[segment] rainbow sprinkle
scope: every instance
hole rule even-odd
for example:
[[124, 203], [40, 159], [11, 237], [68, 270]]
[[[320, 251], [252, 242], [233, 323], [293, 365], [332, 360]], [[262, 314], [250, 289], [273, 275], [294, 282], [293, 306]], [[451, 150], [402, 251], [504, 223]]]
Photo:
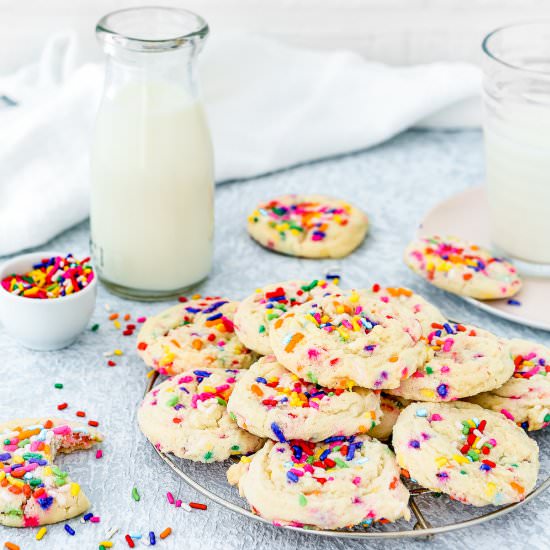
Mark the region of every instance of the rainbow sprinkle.
[[41, 262], [34, 265], [32, 270], [23, 274], [13, 274], [3, 279], [0, 283], [4, 289], [12, 294], [35, 299], [53, 299], [79, 292], [88, 286], [94, 280], [94, 272], [89, 262], [89, 257], [79, 261], [70, 253], [65, 257], [57, 256], [49, 258], [44, 258]]

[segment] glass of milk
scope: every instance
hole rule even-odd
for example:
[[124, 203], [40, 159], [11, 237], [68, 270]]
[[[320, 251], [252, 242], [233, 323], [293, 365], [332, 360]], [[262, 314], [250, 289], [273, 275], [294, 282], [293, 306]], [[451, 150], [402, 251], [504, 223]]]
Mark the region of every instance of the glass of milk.
[[97, 25], [96, 33], [104, 48], [107, 58], [104, 92], [96, 123], [91, 160], [91, 244], [95, 268], [102, 282], [114, 293], [136, 299], [153, 300], [175, 296], [205, 278], [211, 270], [214, 220], [213, 201], [213, 155], [209, 131], [199, 96], [196, 69], [196, 59], [208, 34], [208, 25], [201, 17], [185, 10], [166, 8], [144, 7], [117, 11], [102, 18]]
[[484, 132], [486, 152], [486, 172], [489, 207], [490, 230], [492, 242], [499, 251], [515, 259], [520, 269], [529, 273], [547, 275], [550, 271], [550, 21], [518, 24], [498, 29], [488, 35], [483, 42], [484, 61]]

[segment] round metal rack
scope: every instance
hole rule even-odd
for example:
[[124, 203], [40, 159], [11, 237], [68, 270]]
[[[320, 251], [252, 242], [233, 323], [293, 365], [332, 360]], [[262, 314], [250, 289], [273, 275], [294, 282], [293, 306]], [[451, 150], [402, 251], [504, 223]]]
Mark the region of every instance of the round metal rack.
[[[550, 435], [538, 432], [537, 438], [541, 452], [541, 472], [538, 476], [545, 478], [520, 502], [498, 507], [488, 507], [478, 508], [464, 505], [405, 480], [411, 495], [409, 503], [413, 518], [409, 523], [404, 520], [389, 524], [338, 530], [327, 530], [288, 526], [279, 527], [312, 535], [352, 539], [384, 539], [426, 537], [475, 526], [509, 513], [531, 501], [550, 487], [550, 456], [545, 460], [547, 453], [543, 453], [550, 444]], [[245, 500], [240, 497], [235, 489], [229, 486], [225, 478], [228, 463], [206, 464], [196, 463], [163, 453], [153, 446], [159, 457], [184, 481], [191, 487], [214, 502], [232, 511], [256, 521], [272, 525], [270, 521], [264, 519], [250, 511]], [[153, 388], [159, 377], [156, 372], [150, 379], [146, 392]]]

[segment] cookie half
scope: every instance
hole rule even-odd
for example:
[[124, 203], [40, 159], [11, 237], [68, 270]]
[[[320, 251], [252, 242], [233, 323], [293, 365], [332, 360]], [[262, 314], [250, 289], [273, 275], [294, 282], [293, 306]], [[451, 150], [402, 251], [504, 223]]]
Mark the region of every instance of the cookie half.
[[317, 444], [298, 441], [287, 443], [266, 442], [263, 448], [251, 457], [246, 457], [228, 470], [229, 483], [237, 484], [241, 495], [246, 498], [254, 512], [278, 525], [311, 526], [327, 529], [335, 529], [362, 524], [367, 526], [379, 521], [395, 521], [403, 517], [407, 519], [411, 516], [408, 507], [409, 492], [400, 480], [398, 467], [393, 454], [387, 446], [362, 434], [356, 437], [336, 437]]
[[362, 243], [368, 229], [368, 218], [362, 211], [344, 200], [321, 195], [312, 194], [310, 195], [282, 195], [260, 204], [248, 218], [248, 230], [253, 239], [266, 248], [288, 255], [313, 258], [338, 258], [346, 256]]
[[0, 524], [12, 527], [33, 527], [65, 521], [81, 514], [89, 508], [90, 502], [78, 484], [72, 480], [68, 474], [54, 464], [57, 453], [70, 453], [77, 450], [90, 448], [102, 439], [101, 435], [95, 430], [79, 424], [56, 418], [28, 418], [14, 420], [0, 424]]
[[527, 436], [524, 431], [502, 415], [465, 402], [449, 403], [412, 403], [401, 413], [394, 428], [393, 443], [398, 463], [409, 472], [411, 477], [422, 486], [437, 492], [445, 493], [458, 501], [476, 506], [499, 505], [521, 501], [535, 486], [539, 468], [539, 451], [536, 442]]

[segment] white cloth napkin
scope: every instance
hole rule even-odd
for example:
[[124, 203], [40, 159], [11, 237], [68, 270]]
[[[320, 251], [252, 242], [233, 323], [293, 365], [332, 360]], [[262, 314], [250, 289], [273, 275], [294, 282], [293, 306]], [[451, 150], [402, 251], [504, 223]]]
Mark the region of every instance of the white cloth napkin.
[[[479, 95], [480, 75], [477, 67], [460, 63], [444, 63], [402, 68], [390, 67], [367, 61], [355, 53], [344, 51], [322, 52], [294, 48], [260, 37], [226, 36], [211, 40], [206, 46], [201, 63], [202, 89], [215, 149], [217, 181], [249, 177], [307, 161], [368, 147], [381, 142], [435, 114], [441, 126], [441, 111], [453, 107]], [[103, 82], [103, 67], [91, 63], [75, 67], [77, 39], [71, 32], [51, 38], [38, 63], [0, 79], [0, 256], [41, 244], [87, 216], [89, 197], [88, 149]]]

